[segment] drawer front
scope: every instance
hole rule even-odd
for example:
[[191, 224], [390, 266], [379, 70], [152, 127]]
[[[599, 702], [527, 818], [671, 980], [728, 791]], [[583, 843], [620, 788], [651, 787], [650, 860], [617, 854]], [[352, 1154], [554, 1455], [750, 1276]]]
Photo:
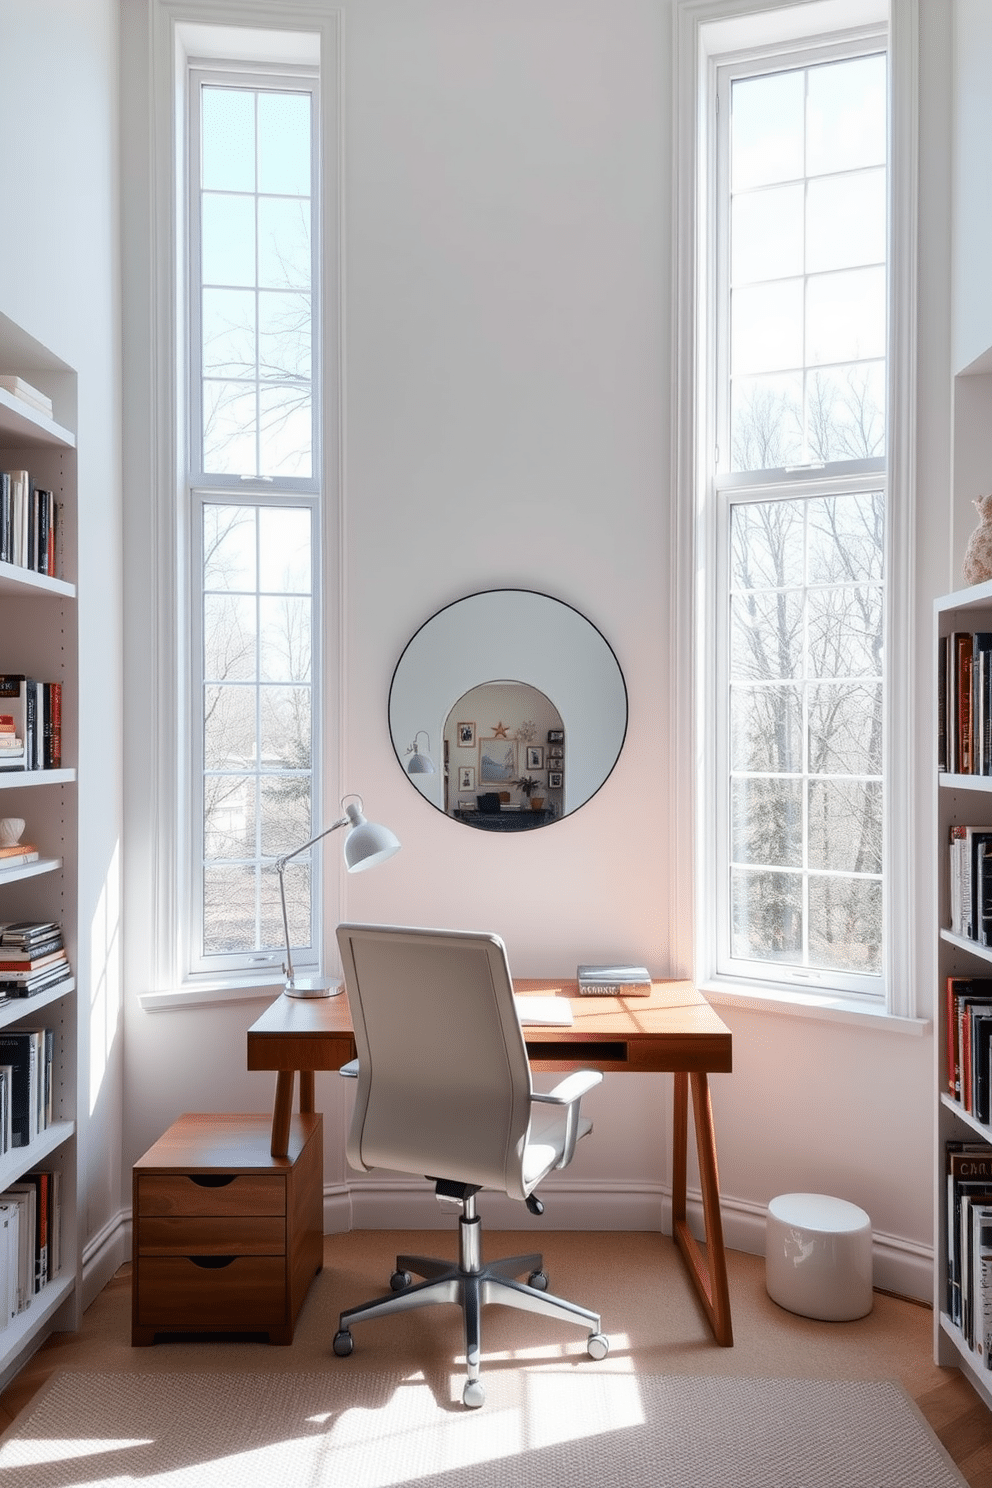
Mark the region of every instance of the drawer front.
[[201, 1267], [188, 1257], [164, 1257], [138, 1258], [137, 1321], [140, 1326], [195, 1330], [253, 1329], [277, 1325], [285, 1321], [287, 1312], [285, 1259], [278, 1257], [239, 1256], [220, 1266]]
[[224, 1216], [215, 1217], [151, 1216], [141, 1215], [137, 1225], [137, 1246], [140, 1254], [184, 1256], [253, 1255], [279, 1256], [284, 1254], [286, 1245], [285, 1220], [280, 1216], [234, 1217]]
[[142, 1216], [194, 1215], [209, 1216], [285, 1215], [286, 1199], [285, 1178], [280, 1174], [211, 1174], [194, 1175], [174, 1174], [137, 1174], [137, 1211]]

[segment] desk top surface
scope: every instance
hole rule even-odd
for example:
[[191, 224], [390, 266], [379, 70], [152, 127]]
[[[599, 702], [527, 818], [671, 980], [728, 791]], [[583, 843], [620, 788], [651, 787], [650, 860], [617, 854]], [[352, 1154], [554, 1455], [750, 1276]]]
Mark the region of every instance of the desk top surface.
[[[691, 981], [656, 980], [648, 996], [579, 997], [574, 979], [514, 979], [514, 990], [522, 995], [565, 996], [572, 1002], [572, 1026], [526, 1025], [525, 1038], [533, 1064], [559, 1068], [580, 1061], [608, 1068], [727, 1071], [731, 1070], [731, 1032]], [[354, 1031], [346, 992], [331, 998], [307, 999], [279, 996], [248, 1030], [249, 1069], [324, 1069], [338, 1067], [352, 1055], [344, 1050]], [[546, 1058], [541, 1057], [539, 1045], [549, 1045]], [[573, 1059], [569, 1059], [569, 1045], [575, 1045]]]

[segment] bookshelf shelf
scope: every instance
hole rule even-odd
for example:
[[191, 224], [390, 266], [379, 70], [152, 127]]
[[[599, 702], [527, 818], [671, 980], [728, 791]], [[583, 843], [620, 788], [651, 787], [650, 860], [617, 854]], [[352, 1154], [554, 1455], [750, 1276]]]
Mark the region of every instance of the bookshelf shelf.
[[58, 578], [47, 576], [8, 562], [0, 561], [0, 595], [6, 594], [43, 596], [50, 595], [56, 598], [75, 598], [76, 590], [74, 585]]
[[[33, 862], [0, 871], [0, 922], [54, 920], [61, 928], [71, 968], [76, 968], [78, 907], [78, 671], [76, 434], [71, 429], [0, 387], [0, 471], [27, 471], [31, 484], [53, 493], [59, 509], [57, 578], [0, 561], [0, 672], [62, 683], [62, 748], [69, 767], [49, 770], [0, 770], [0, 815], [24, 818], [23, 841], [37, 844], [43, 855]], [[78, 1048], [84, 1016], [74, 976], [30, 997], [0, 1001], [0, 1029], [5, 1035], [34, 1028], [52, 1029], [52, 1121], [28, 1146], [11, 1148], [0, 1156], [0, 1192], [39, 1167], [58, 1174], [61, 1253], [60, 1271], [0, 1331], [0, 1390], [7, 1384], [50, 1332], [79, 1326], [81, 1269], [77, 1189]], [[64, 362], [0, 316], [0, 367], [15, 374], [26, 357], [26, 380], [54, 398], [56, 414], [63, 419], [76, 407], [76, 378]]]
[[28, 1017], [74, 993], [76, 989], [75, 979], [71, 977], [66, 980], [29, 997], [14, 999], [7, 1003], [0, 1003], [0, 1030]]

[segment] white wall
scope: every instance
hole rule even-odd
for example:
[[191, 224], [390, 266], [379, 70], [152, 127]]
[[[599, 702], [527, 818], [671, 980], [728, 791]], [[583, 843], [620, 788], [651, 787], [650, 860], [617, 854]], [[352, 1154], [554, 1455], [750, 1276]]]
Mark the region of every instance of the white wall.
[[[370, 814], [395, 828], [405, 850], [376, 873], [328, 883], [328, 915], [499, 929], [518, 975], [561, 974], [579, 962], [628, 957], [662, 974], [689, 975], [690, 927], [676, 916], [678, 878], [690, 870], [671, 850], [674, 779], [670, 721], [674, 661], [668, 624], [674, 518], [670, 499], [672, 102], [671, 0], [507, 0], [498, 7], [456, 0], [345, 0], [344, 10], [344, 487], [342, 753], [330, 770], [338, 789], [361, 789]], [[391, 671], [409, 637], [442, 604], [500, 584], [538, 589], [582, 609], [612, 644], [625, 674], [631, 709], [626, 745], [607, 787], [578, 813], [540, 833], [491, 836], [451, 824], [420, 799], [395, 759], [385, 721]], [[735, 1034], [735, 1073], [712, 1081], [730, 1242], [760, 1248], [762, 1207], [777, 1191], [819, 1188], [865, 1204], [884, 1255], [880, 1282], [927, 1295], [931, 1226], [931, 1040], [738, 1008], [723, 1011]], [[947, 583], [949, 13], [941, 0], [923, 0], [920, 390], [919, 707], [930, 707], [929, 600]], [[265, 1109], [273, 1079], [244, 1073], [244, 1033], [259, 1004], [149, 1014], [129, 1000], [125, 1159], [130, 1163], [180, 1110]], [[598, 1130], [573, 1167], [558, 1218], [581, 1205], [594, 1224], [661, 1223], [669, 1171], [668, 1077], [613, 1076], [592, 1097]], [[353, 1211], [343, 1197], [343, 1081], [318, 1079], [326, 1119], [326, 1177], [334, 1217], [389, 1221], [369, 1186], [356, 1182]], [[932, 995], [929, 870], [921, 857], [916, 978], [924, 1007]], [[917, 717], [919, 802], [930, 801], [927, 712]], [[922, 804], [916, 843], [926, 854], [930, 806]], [[142, 491], [134, 490], [137, 542], [145, 542]], [[148, 717], [133, 719], [136, 745]]]
[[0, 310], [78, 372], [79, 616], [80, 667], [79, 840], [80, 918], [77, 975], [78, 997], [89, 1012], [86, 1041], [80, 1049], [80, 1216], [86, 1256], [95, 1250], [87, 1281], [89, 1290], [107, 1275], [99, 1254], [99, 1237], [118, 1217], [121, 1187], [122, 1040], [120, 1006], [121, 662], [120, 291], [118, 197], [118, 5], [111, 0], [0, 0], [0, 95], [3, 99], [4, 137], [0, 158], [0, 186], [5, 226], [0, 238]]

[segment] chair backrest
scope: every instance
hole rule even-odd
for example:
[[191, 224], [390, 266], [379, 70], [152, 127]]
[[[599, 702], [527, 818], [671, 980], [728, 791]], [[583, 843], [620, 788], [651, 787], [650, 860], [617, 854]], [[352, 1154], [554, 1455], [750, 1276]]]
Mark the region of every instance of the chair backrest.
[[514, 1197], [524, 1198], [522, 1167], [530, 1116], [530, 1067], [516, 1010], [505, 946], [496, 934], [343, 923], [337, 933], [359, 1060], [356, 1102], [347, 1145], [348, 1160], [359, 1169], [379, 1167], [503, 1189]]

